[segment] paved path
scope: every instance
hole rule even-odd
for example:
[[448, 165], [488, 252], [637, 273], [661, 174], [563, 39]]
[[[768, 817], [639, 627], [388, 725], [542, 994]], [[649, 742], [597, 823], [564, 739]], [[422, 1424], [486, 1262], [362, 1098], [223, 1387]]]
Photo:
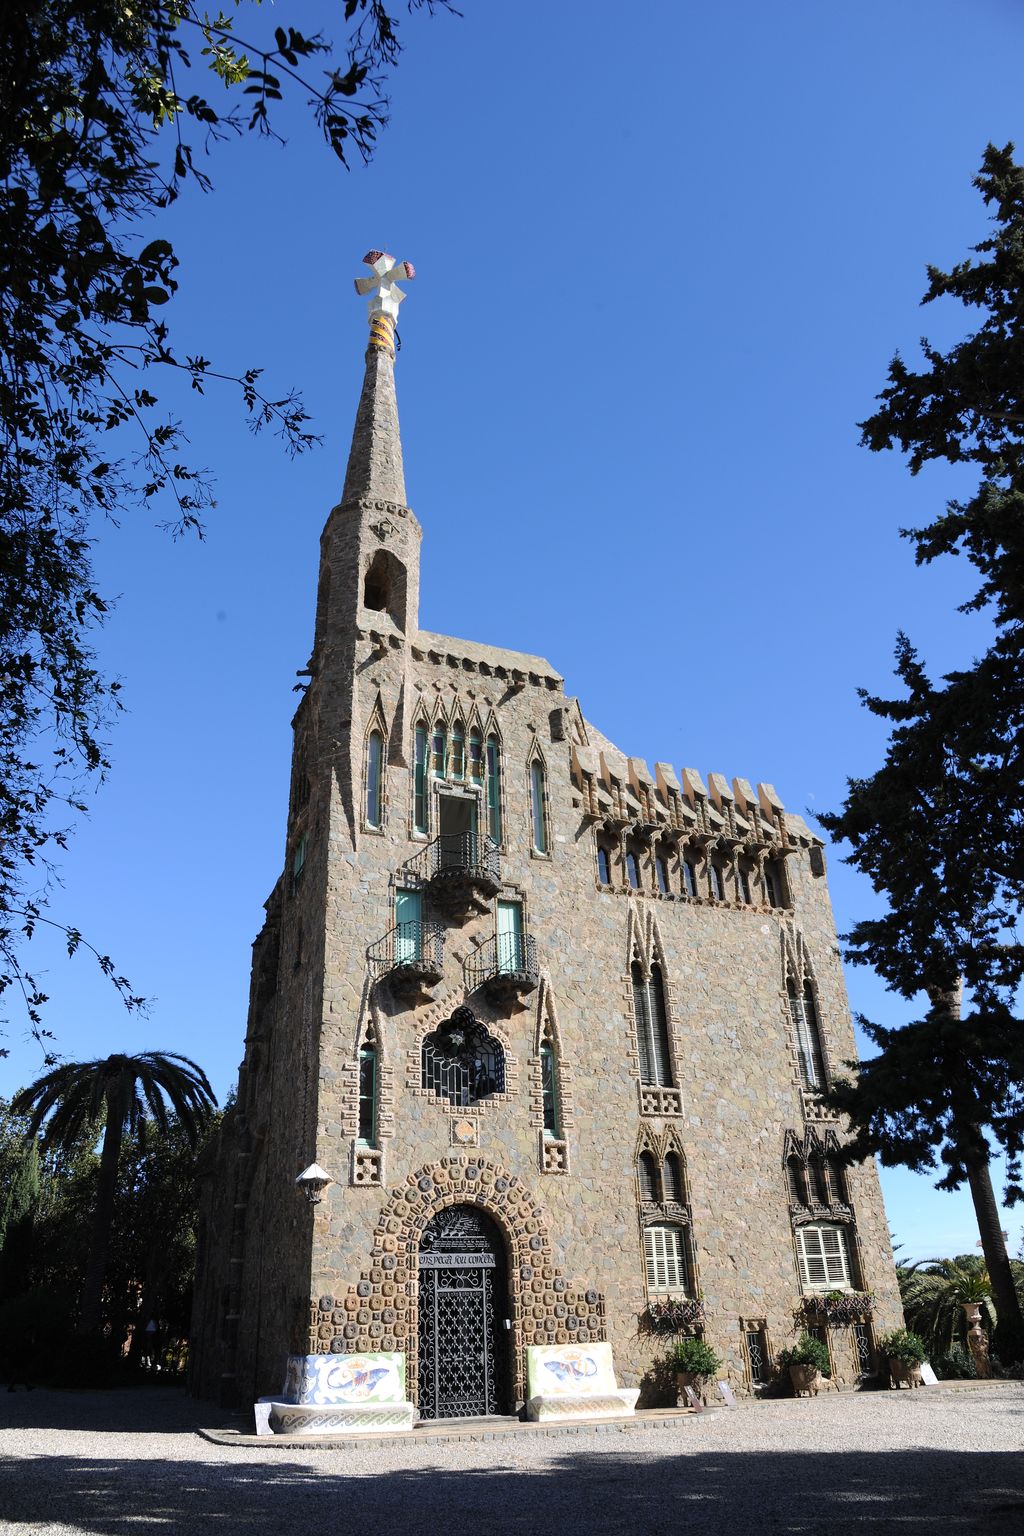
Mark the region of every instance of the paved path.
[[0, 1534], [41, 1536], [173, 1536], [201, 1528], [212, 1536], [573, 1536], [840, 1536], [909, 1536], [940, 1531], [951, 1536], [1021, 1536], [1024, 1531], [1024, 1387], [1015, 1385], [962, 1393], [931, 1390], [835, 1396], [765, 1404], [688, 1419], [672, 1427], [556, 1436], [509, 1436], [505, 1441], [395, 1442], [351, 1449], [223, 1447], [199, 1437], [197, 1427], [211, 1422], [211, 1411], [169, 1388], [106, 1393], [0, 1393]]

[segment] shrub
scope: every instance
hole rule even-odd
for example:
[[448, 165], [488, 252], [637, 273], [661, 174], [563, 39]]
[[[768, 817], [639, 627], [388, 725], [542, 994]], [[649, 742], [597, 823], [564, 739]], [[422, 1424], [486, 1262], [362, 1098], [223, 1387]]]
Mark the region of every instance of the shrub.
[[667, 1366], [676, 1373], [688, 1373], [700, 1378], [709, 1378], [715, 1376], [722, 1363], [721, 1359], [703, 1339], [690, 1337], [676, 1342], [666, 1354], [665, 1359]]
[[922, 1363], [927, 1357], [927, 1351], [924, 1342], [918, 1334], [904, 1328], [891, 1332], [880, 1341], [881, 1352], [887, 1357], [908, 1365]]
[[821, 1341], [804, 1332], [800, 1337], [795, 1347], [781, 1351], [777, 1362], [780, 1369], [784, 1371], [791, 1365], [811, 1367], [827, 1377], [831, 1375], [830, 1361], [827, 1346]]

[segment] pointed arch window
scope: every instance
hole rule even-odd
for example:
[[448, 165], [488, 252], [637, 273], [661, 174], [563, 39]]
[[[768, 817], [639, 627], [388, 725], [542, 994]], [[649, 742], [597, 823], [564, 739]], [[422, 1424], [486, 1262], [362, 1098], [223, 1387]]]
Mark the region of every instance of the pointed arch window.
[[366, 793], [366, 823], [368, 827], [378, 829], [382, 826], [383, 812], [383, 775], [384, 741], [382, 732], [377, 728], [369, 733], [367, 748]]
[[795, 984], [792, 980], [788, 983], [789, 1004], [796, 1040], [801, 1077], [805, 1087], [812, 1090], [821, 1090], [825, 1085], [825, 1075], [819, 1023], [812, 982], [808, 978], [805, 982], [802, 994], [798, 993]]
[[416, 832], [426, 835], [428, 828], [427, 765], [427, 731], [424, 725], [418, 724], [415, 731], [414, 766], [414, 808], [413, 819]]
[[639, 1154], [638, 1163], [638, 1177], [641, 1201], [650, 1202], [657, 1202], [659, 1198], [658, 1181], [658, 1169], [656, 1159], [650, 1151], [645, 1150]]
[[530, 773], [532, 834], [532, 845], [535, 853], [545, 855], [549, 850], [546, 799], [546, 790], [544, 765], [539, 758], [534, 758], [531, 764]]
[[683, 885], [685, 893], [690, 899], [698, 899], [698, 885], [695, 866], [691, 860], [685, 858], [682, 863]]
[[558, 1071], [557, 1057], [554, 1046], [550, 1040], [545, 1039], [541, 1044], [540, 1057], [543, 1106], [543, 1130], [545, 1136], [557, 1140], [561, 1137], [559, 1100], [557, 1075]]
[[378, 1131], [378, 1052], [374, 1042], [368, 1041], [361, 1047], [359, 1055], [359, 1097], [358, 1140], [363, 1146], [376, 1147]]
[[794, 1153], [787, 1160], [786, 1169], [791, 1203], [804, 1208], [807, 1204], [807, 1194], [804, 1176], [804, 1165], [802, 1160]]
[[466, 771], [465, 748], [465, 734], [463, 722], [457, 719], [453, 722], [451, 742], [451, 772], [452, 778], [459, 781], [464, 780]]
[[602, 885], [610, 885], [612, 881], [610, 849], [604, 844], [599, 842], [597, 849], [598, 879]]
[[684, 1203], [684, 1189], [681, 1159], [676, 1152], [670, 1150], [665, 1157], [662, 1170], [662, 1177], [665, 1202]]
[[434, 727], [432, 739], [433, 777], [444, 779], [447, 768], [447, 731], [444, 722], [437, 722]]
[[502, 826], [500, 746], [498, 738], [494, 733], [487, 737], [486, 748], [486, 777], [487, 821], [488, 833], [494, 843], [500, 844], [502, 840]]
[[631, 850], [627, 850], [626, 857], [626, 864], [627, 878], [632, 889], [639, 889], [641, 885], [641, 879], [638, 859], [636, 853]]
[[483, 782], [484, 774], [483, 744], [480, 731], [475, 728], [471, 728], [469, 736], [469, 769], [472, 780], [479, 784]]
[[667, 1013], [664, 986], [660, 965], [652, 965], [649, 978], [645, 979], [639, 962], [634, 962], [631, 969], [641, 1082], [648, 1085], [672, 1086], [671, 1064]]

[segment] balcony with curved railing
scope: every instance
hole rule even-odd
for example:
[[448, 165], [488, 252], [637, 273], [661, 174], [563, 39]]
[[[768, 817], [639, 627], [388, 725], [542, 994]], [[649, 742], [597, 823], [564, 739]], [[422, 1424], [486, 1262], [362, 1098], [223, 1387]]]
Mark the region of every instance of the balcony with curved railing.
[[397, 994], [415, 994], [428, 990], [439, 982], [443, 974], [444, 944], [444, 926], [436, 920], [401, 922], [366, 950], [367, 959], [371, 974], [376, 982], [385, 979]]
[[433, 897], [454, 906], [470, 902], [478, 903], [492, 899], [501, 886], [501, 858], [498, 846], [489, 835], [467, 831], [439, 835], [406, 866], [415, 875], [429, 884]]
[[466, 961], [464, 969], [468, 988], [472, 990], [482, 988], [490, 1001], [498, 1005], [514, 1000], [534, 990], [538, 986], [539, 973], [535, 941], [527, 934], [499, 934], [484, 944]]

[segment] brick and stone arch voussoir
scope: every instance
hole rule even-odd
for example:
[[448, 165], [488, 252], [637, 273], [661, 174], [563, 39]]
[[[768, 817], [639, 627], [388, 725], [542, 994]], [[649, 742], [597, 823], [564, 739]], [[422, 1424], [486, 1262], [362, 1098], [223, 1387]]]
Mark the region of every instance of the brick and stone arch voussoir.
[[326, 1295], [311, 1298], [308, 1353], [355, 1353], [403, 1351], [407, 1354], [407, 1388], [415, 1401], [417, 1377], [418, 1254], [421, 1235], [430, 1220], [444, 1208], [458, 1204], [477, 1205], [496, 1221], [506, 1241], [512, 1329], [514, 1393], [519, 1402], [525, 1397], [527, 1345], [603, 1341], [607, 1338], [605, 1296], [581, 1280], [568, 1280], [554, 1260], [547, 1215], [522, 1181], [489, 1158], [460, 1154], [420, 1167], [392, 1190], [377, 1222], [369, 1265], [341, 1298]]

